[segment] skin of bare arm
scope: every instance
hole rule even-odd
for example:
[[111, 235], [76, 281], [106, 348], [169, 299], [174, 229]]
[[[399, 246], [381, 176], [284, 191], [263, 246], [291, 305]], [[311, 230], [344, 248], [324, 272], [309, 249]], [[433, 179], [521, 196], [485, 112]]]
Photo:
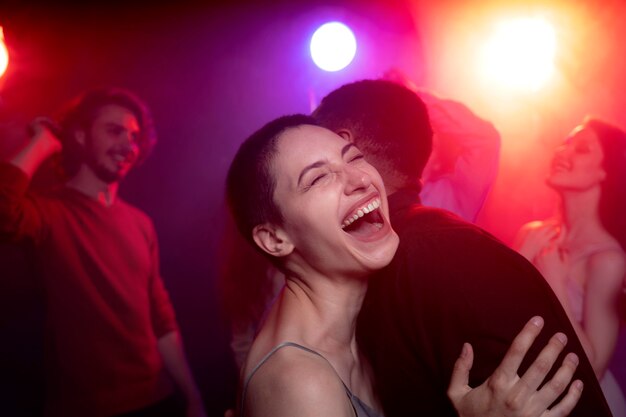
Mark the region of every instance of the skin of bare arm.
[[62, 147], [61, 143], [46, 124], [47, 119], [39, 118], [33, 121], [30, 125], [30, 129], [32, 133], [30, 141], [15, 155], [8, 161], [21, 169], [31, 178], [42, 163], [50, 156], [61, 151]]

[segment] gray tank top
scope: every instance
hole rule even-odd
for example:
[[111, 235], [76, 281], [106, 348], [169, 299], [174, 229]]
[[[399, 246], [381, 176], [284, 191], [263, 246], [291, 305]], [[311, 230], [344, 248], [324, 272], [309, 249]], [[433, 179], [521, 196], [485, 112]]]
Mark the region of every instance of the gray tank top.
[[[306, 347], [292, 342], [284, 342], [274, 347], [268, 354], [267, 353], [252, 370], [246, 378], [244, 382], [241, 398], [240, 411], [241, 409], [241, 416], [244, 416], [244, 403], [248, 386], [251, 379], [259, 368], [278, 350], [284, 347], [294, 347], [319, 356], [331, 365], [326, 358], [317, 352]], [[353, 408], [356, 417], [385, 417], [373, 409], [353, 394], [342, 380], [344, 388]]]

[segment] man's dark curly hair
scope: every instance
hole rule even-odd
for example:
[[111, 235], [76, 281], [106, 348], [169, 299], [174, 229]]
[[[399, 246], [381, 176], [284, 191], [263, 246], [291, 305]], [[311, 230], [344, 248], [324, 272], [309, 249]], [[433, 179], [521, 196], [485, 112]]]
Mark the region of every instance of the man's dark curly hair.
[[71, 177], [75, 173], [83, 159], [82, 148], [75, 140], [75, 133], [79, 130], [89, 132], [99, 110], [103, 107], [109, 105], [118, 105], [127, 109], [135, 115], [140, 129], [138, 138], [139, 154], [137, 163], [143, 162], [156, 143], [156, 133], [152, 117], [146, 104], [133, 93], [125, 89], [113, 87], [100, 87], [86, 92], [72, 101], [61, 115], [59, 130], [60, 138], [63, 144], [63, 165], [67, 175]]

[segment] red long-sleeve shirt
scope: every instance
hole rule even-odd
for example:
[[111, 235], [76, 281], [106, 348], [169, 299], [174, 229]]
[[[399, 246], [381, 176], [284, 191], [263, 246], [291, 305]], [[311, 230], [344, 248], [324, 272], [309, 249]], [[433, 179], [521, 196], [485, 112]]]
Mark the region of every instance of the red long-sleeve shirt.
[[160, 275], [157, 238], [152, 222], [146, 214], [119, 199], [108, 207], [72, 188], [62, 188], [46, 195], [34, 195], [28, 192], [29, 179], [19, 168], [3, 163], [0, 167], [0, 239], [31, 240], [35, 245], [46, 301], [46, 414], [67, 416], [108, 416], [148, 405], [167, 396], [172, 391], [157, 345], [158, 338], [177, 329], [174, 312]]

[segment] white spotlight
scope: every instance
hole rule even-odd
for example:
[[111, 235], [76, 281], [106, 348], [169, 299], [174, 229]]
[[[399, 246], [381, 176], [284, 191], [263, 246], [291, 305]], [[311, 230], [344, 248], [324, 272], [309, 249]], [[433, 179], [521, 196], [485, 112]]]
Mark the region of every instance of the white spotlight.
[[316, 30], [311, 39], [310, 48], [311, 56], [316, 65], [323, 70], [332, 72], [340, 70], [346, 67], [353, 59], [356, 53], [356, 38], [350, 29], [342, 23], [338, 22], [330, 22], [321, 26]]

